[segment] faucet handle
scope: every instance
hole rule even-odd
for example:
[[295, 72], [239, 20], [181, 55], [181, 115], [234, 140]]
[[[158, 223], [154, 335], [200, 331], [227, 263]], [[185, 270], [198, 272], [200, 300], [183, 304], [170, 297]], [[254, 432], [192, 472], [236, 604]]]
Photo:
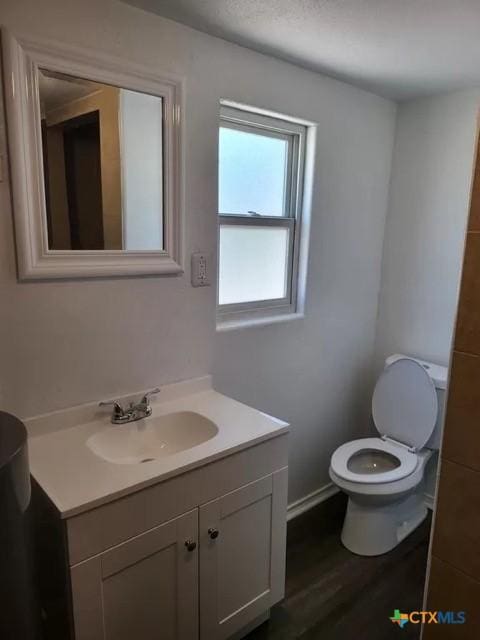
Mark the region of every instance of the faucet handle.
[[111, 401], [103, 401], [99, 402], [99, 407], [109, 406], [113, 406], [113, 415], [116, 416], [122, 416], [126, 413], [125, 412], [123, 408], [119, 402], [115, 400]]
[[155, 388], [155, 389], [145, 392], [139, 404], [143, 404], [147, 405], [149, 402], [150, 397], [155, 394], [160, 393], [160, 388]]

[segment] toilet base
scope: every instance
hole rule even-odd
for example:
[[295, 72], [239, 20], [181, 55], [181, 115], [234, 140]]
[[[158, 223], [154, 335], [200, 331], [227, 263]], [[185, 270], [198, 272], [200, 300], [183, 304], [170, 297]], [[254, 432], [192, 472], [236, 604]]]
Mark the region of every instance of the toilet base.
[[346, 514], [341, 536], [342, 544], [353, 553], [364, 556], [374, 556], [383, 554], [394, 548], [420, 525], [429, 513], [419, 492], [407, 496], [390, 504], [377, 504], [372, 501], [359, 496], [349, 497]]

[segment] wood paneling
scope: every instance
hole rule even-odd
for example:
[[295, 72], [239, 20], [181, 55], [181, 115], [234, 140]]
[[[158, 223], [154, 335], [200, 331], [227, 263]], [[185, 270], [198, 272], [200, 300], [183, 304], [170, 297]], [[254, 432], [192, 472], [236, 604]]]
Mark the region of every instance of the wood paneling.
[[431, 587], [428, 594], [427, 605], [427, 610], [434, 611], [464, 611], [466, 615], [464, 624], [450, 625], [441, 624], [431, 625], [425, 625], [423, 639], [428, 640], [432, 639], [445, 640], [453, 639], [458, 640], [477, 640], [480, 636], [480, 583], [434, 556], [432, 558], [430, 579]]
[[472, 355], [455, 352], [453, 356], [446, 422], [442, 454], [445, 459], [468, 466], [480, 472], [480, 404], [479, 400], [480, 390], [480, 357]]
[[477, 160], [476, 165], [472, 187], [469, 223], [469, 230], [474, 231], [480, 231], [480, 161], [480, 157], [477, 156]]
[[439, 496], [437, 506], [435, 532], [433, 546], [433, 554], [455, 566], [462, 571], [474, 577], [480, 577], [480, 474], [466, 467], [443, 460], [441, 471]]
[[433, 556], [428, 587], [427, 605], [430, 610], [468, 611], [467, 623], [463, 625], [425, 625], [423, 638], [453, 638], [473, 640], [480, 637], [479, 615], [480, 587], [480, 371], [480, 157], [478, 149], [471, 195], [470, 212], [457, 317], [457, 322], [447, 404], [438, 499], [432, 549]]
[[468, 233], [467, 238], [463, 271], [460, 299], [458, 310], [455, 343], [455, 350], [480, 355], [480, 233]]

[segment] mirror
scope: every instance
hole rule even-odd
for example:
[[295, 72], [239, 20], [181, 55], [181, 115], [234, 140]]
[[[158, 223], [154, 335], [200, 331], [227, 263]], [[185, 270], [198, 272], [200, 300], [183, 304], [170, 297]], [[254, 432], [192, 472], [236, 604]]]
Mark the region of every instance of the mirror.
[[39, 84], [44, 182], [48, 239], [48, 247], [52, 250], [146, 250], [163, 248], [162, 129], [162, 98], [75, 77], [39, 69]]
[[17, 39], [4, 30], [2, 35], [13, 194], [20, 279], [109, 275], [128, 275], [181, 272], [181, 201], [182, 197], [181, 126], [183, 83], [179, 78], [159, 77], [151, 70], [130, 66], [128, 62], [109, 59], [92, 61], [75, 50], [54, 48]]

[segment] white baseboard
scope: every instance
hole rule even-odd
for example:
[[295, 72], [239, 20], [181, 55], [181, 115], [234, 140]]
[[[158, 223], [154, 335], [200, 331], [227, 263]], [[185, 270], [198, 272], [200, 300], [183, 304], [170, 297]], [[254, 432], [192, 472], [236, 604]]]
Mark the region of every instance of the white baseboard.
[[[313, 492], [288, 505], [287, 510], [287, 522], [306, 512], [339, 492], [339, 488], [332, 483], [328, 483]], [[429, 510], [433, 511], [434, 503], [434, 496], [424, 492], [424, 499], [425, 505]]]
[[435, 498], [432, 494], [424, 493], [424, 501], [425, 505], [429, 510], [433, 511]]
[[321, 503], [339, 492], [339, 489], [332, 483], [327, 483], [327, 484], [319, 488], [313, 492], [288, 505], [287, 510], [287, 521], [288, 521], [306, 512], [315, 506]]

